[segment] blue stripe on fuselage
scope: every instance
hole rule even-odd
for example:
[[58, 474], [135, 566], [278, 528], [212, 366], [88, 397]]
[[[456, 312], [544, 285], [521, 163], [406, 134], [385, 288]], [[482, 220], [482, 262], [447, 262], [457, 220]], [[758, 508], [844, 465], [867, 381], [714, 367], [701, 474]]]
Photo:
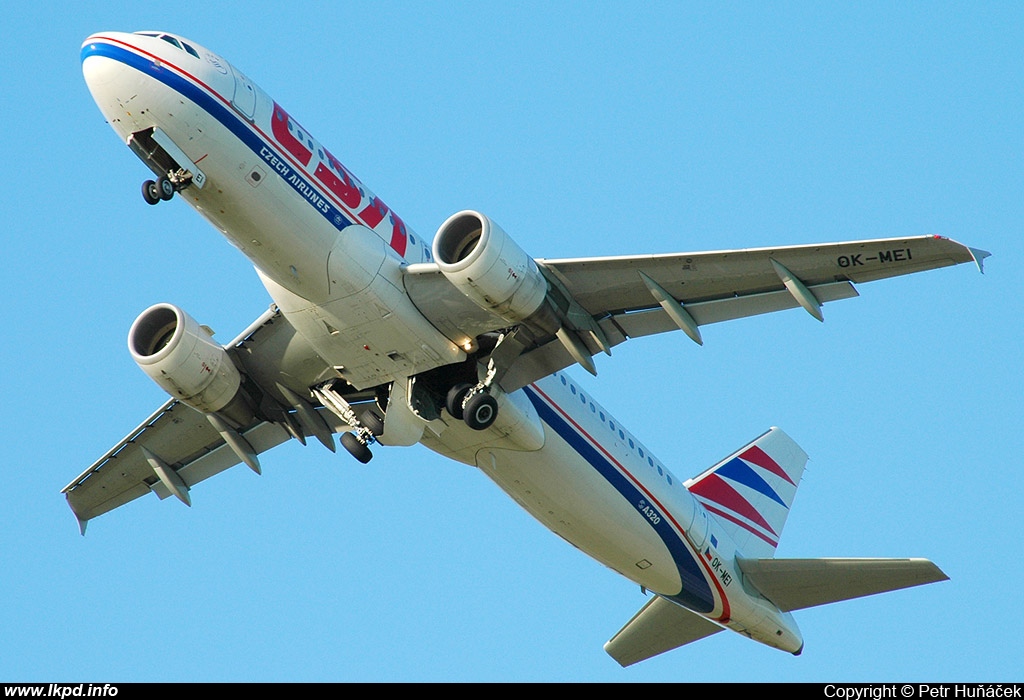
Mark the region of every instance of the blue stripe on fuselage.
[[[618, 468], [531, 388], [525, 386], [524, 391], [535, 407], [541, 419], [549, 426], [629, 502], [635, 505], [648, 498]], [[715, 605], [713, 593], [695, 557], [666, 517], [662, 517], [659, 523], [650, 523], [668, 549], [677, 567], [682, 584], [682, 590], [676, 595], [666, 596], [695, 611], [706, 613], [714, 609]]]
[[[224, 126], [260, 158], [265, 161], [264, 150], [268, 150], [283, 162], [287, 160], [272, 143], [265, 141], [243, 120], [204, 89], [172, 70], [143, 56], [125, 48], [97, 40], [82, 47], [81, 61], [91, 56], [99, 56], [111, 59], [133, 68], [163, 83], [194, 103]], [[301, 175], [299, 169], [292, 167], [288, 177], [280, 177], [286, 183], [309, 203], [333, 226], [339, 231], [354, 223], [330, 201], [328, 197]], [[309, 197], [311, 192], [318, 192], [320, 205]]]

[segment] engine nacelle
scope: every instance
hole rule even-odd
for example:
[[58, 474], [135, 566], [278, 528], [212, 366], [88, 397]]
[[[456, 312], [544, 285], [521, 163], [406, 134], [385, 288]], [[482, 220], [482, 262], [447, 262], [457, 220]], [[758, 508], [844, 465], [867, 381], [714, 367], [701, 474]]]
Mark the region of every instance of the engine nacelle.
[[171, 304], [161, 303], [146, 309], [132, 324], [128, 338], [128, 345], [131, 355], [140, 368], [171, 396], [203, 413], [221, 412], [239, 424], [246, 424], [253, 417], [241, 387], [241, 375], [223, 347], [212, 340], [211, 334], [183, 310]]
[[452, 215], [440, 227], [433, 241], [433, 255], [441, 271], [452, 284], [478, 305], [512, 323], [527, 319], [542, 307], [548, 292], [547, 281], [532, 258], [510, 238], [503, 229], [486, 216], [476, 211], [467, 210]]

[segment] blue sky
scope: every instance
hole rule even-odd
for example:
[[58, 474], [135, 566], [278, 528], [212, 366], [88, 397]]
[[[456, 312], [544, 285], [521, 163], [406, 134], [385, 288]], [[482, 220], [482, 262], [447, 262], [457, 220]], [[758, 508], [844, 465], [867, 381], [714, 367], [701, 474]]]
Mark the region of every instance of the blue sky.
[[[1019, 681], [1022, 667], [1022, 427], [1021, 234], [1024, 164], [1024, 9], [1017, 3], [740, 3], [691, 6], [683, 3], [318, 3], [283, 9], [281, 3], [150, 4], [136, 11], [115, 3], [37, 3], [5, 9], [2, 146], [8, 165], [0, 175], [5, 247], [2, 425], [6, 451], [0, 544], [0, 681]], [[694, 475], [773, 424], [783, 427], [812, 456], [778, 556], [927, 556], [952, 577], [943, 584], [799, 612], [807, 649], [799, 659], [725, 633], [623, 671], [601, 646], [646, 600], [636, 587], [547, 532], [478, 472], [418, 448], [380, 450], [366, 467], [316, 445], [288, 444], [262, 458], [264, 475], [236, 468], [193, 490], [193, 507], [147, 497], [93, 522], [83, 539], [59, 490], [165, 400], [160, 390], [131, 363], [124, 341], [134, 316], [158, 300], [178, 303], [227, 342], [268, 306], [269, 298], [243, 257], [180, 200], [150, 209], [138, 191], [148, 172], [104, 123], [83, 82], [77, 52], [88, 33], [110, 30], [172, 30], [216, 51], [245, 71], [425, 237], [453, 212], [471, 207], [487, 212], [537, 258], [694, 251], [938, 233], [993, 252], [983, 276], [967, 265], [861, 286], [861, 298], [826, 305], [824, 325], [798, 310], [705, 328], [703, 348], [678, 333], [638, 340], [597, 359], [597, 379], [576, 368], [579, 381], [680, 475]]]

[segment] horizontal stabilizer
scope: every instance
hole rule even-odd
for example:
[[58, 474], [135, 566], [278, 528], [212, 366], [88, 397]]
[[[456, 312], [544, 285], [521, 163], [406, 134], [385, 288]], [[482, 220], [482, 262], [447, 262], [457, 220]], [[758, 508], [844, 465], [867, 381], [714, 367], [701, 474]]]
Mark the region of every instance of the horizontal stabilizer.
[[949, 579], [934, 563], [926, 559], [821, 558], [817, 559], [751, 559], [737, 558], [738, 566], [750, 583], [784, 612], [796, 610], [936, 582]]
[[724, 628], [660, 596], [655, 596], [610, 640], [604, 646], [605, 651], [623, 667], [628, 666], [724, 630]]

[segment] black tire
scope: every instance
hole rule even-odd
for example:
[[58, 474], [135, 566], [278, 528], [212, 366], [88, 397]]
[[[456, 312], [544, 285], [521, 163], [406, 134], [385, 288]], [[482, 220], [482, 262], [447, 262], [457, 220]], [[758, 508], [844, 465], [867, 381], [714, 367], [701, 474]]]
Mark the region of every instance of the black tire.
[[374, 409], [368, 409], [362, 413], [361, 422], [373, 435], [378, 437], [384, 433], [384, 421]]
[[368, 463], [372, 458], [372, 453], [366, 445], [360, 442], [356, 436], [350, 432], [344, 432], [341, 436], [340, 441], [343, 446], [355, 459], [364, 464]]
[[164, 201], [168, 201], [172, 199], [175, 193], [175, 186], [166, 175], [159, 178], [156, 184], [159, 198]]
[[463, 405], [468, 394], [472, 390], [473, 385], [466, 383], [460, 383], [452, 387], [449, 391], [446, 397], [446, 408], [450, 415], [457, 419], [462, 420], [464, 416]]
[[493, 424], [498, 414], [497, 402], [494, 397], [486, 393], [479, 393], [472, 396], [466, 404], [463, 419], [468, 426], [475, 430], [485, 430]]
[[142, 195], [147, 204], [154, 205], [160, 201], [160, 197], [159, 190], [155, 181], [151, 180], [146, 180], [142, 186]]

